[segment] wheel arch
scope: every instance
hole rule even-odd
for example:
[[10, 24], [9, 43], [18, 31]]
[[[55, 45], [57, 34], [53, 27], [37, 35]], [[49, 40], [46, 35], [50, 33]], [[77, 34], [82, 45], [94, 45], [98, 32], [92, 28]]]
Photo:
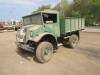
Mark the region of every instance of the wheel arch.
[[36, 47], [40, 42], [45, 41], [49, 42], [53, 44], [54, 50], [58, 49], [57, 48], [57, 40], [55, 36], [49, 33], [43, 33], [39, 35], [38, 36], [33, 38], [33, 39], [28, 40], [27, 44], [31, 43], [35, 44]]
[[57, 49], [57, 42], [56, 38], [52, 35], [51, 34], [47, 34], [43, 36], [42, 36], [40, 40], [38, 41], [40, 42], [45, 41], [49, 41], [47, 42], [53, 43], [51, 44], [53, 45], [54, 49]]

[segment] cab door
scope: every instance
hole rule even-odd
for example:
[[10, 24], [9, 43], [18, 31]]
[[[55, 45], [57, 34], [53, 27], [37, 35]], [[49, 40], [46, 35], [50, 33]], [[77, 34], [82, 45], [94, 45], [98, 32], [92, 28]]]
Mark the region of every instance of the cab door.
[[43, 13], [42, 16], [43, 16], [44, 30], [46, 32], [52, 33], [54, 35], [58, 37], [59, 35], [60, 37], [60, 29], [59, 22], [58, 15], [54, 13]]

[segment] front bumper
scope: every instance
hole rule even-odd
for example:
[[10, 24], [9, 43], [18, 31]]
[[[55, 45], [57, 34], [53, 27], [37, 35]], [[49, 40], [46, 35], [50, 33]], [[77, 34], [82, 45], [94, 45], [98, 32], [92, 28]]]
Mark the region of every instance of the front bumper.
[[35, 47], [32, 47], [28, 44], [27, 44], [25, 40], [26, 40], [26, 35], [24, 31], [24, 29], [22, 29], [18, 31], [16, 37], [16, 43], [17, 47], [22, 48], [24, 50], [32, 52], [34, 51]]
[[18, 42], [16, 42], [17, 47], [22, 48], [22, 49], [30, 52], [34, 52], [35, 47], [34, 49], [34, 47], [30, 47], [29, 45]]

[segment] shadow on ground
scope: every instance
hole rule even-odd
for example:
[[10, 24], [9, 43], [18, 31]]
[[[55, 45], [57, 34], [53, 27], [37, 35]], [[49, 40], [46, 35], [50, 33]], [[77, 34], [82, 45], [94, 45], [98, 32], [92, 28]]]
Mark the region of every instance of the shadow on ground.
[[[33, 61], [37, 63], [41, 63], [36, 59], [35, 52], [32, 53], [32, 52], [29, 52], [22, 49], [18, 49], [17, 47], [16, 52], [17, 54], [20, 55], [21, 57], [29, 61], [31, 61], [31, 59], [30, 58], [33, 58]], [[29, 57], [30, 57], [30, 58]]]
[[26, 58], [25, 59], [30, 61], [31, 60], [27, 57], [34, 57], [34, 53], [33, 53], [23, 50], [16, 49], [16, 53], [22, 57], [22, 58]]
[[79, 53], [86, 55], [90, 57], [92, 57], [96, 59], [100, 59], [100, 49], [94, 48], [90, 47], [92, 48], [88, 47], [78, 47], [74, 50], [68, 45], [63, 45], [63, 47], [70, 49]]
[[78, 47], [77, 49], [79, 52], [80, 53], [84, 54], [97, 59], [100, 59], [100, 49], [96, 49], [91, 47], [92, 48], [88, 47], [83, 47], [85, 48], [81, 47]]

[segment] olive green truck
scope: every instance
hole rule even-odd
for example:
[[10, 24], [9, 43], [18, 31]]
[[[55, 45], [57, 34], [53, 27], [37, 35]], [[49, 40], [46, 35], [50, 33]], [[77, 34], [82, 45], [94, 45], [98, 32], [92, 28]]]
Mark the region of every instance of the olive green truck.
[[83, 18], [60, 18], [59, 13], [58, 11], [46, 10], [47, 11], [42, 11], [36, 12], [33, 14], [26, 16], [23, 17], [23, 24], [22, 28], [17, 31], [16, 38], [16, 42], [18, 49], [21, 49], [26, 50], [31, 52], [35, 52], [36, 58], [37, 58], [39, 62], [44, 63], [49, 61], [53, 55], [53, 53], [57, 51], [58, 46], [62, 44], [62, 45], [67, 46], [71, 48], [75, 48], [77, 45], [79, 41], [80, 37], [79, 31], [83, 30], [85, 27], [85, 19]]

